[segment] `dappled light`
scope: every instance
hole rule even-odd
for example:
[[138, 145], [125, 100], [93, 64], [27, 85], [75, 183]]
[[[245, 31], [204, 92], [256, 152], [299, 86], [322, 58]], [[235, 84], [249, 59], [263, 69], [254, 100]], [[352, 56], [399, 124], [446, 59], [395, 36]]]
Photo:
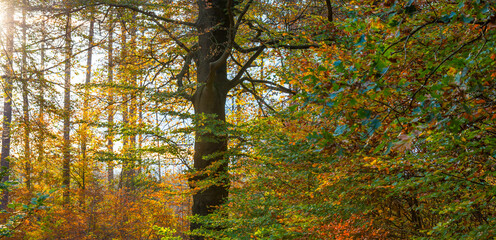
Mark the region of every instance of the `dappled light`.
[[313, 0], [128, 0], [51, 1], [37, 0], [0, 0], [1, 130], [0, 239], [158, 239], [162, 240], [261, 239], [496, 239], [496, 5], [490, 1], [462, 0], [427, 1], [423, 0], [351, 1]]

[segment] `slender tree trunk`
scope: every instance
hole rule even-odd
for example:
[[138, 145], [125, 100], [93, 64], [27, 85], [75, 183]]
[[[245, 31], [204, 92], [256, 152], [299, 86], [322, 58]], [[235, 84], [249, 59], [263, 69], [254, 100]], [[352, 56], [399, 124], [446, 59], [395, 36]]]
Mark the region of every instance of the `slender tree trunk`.
[[42, 37], [40, 57], [40, 67], [41, 71], [39, 73], [38, 79], [39, 87], [39, 105], [38, 120], [39, 132], [37, 148], [38, 154], [37, 162], [43, 166], [44, 166], [41, 172], [42, 179], [46, 179], [45, 175], [47, 166], [46, 166], [44, 157], [45, 153], [44, 147], [46, 124], [44, 119], [45, 103], [44, 95], [45, 83], [45, 57], [46, 45], [45, 47], [46, 36], [45, 21], [42, 21], [42, 25], [41, 29], [42, 33]]
[[137, 148], [136, 150], [137, 142], [136, 126], [137, 120], [137, 96], [136, 92], [138, 71], [137, 70], [137, 58], [136, 60], [137, 51], [136, 53], [137, 47], [136, 42], [137, 34], [136, 19], [136, 15], [137, 14], [133, 13], [130, 32], [131, 37], [130, 46], [130, 52], [132, 53], [130, 57], [131, 61], [129, 74], [130, 73], [128, 85], [132, 88], [130, 94], [129, 119], [129, 126], [132, 130], [132, 134], [130, 137], [129, 145], [131, 164], [130, 174], [132, 179], [136, 173], [137, 157]]
[[327, 13], [327, 17], [329, 22], [333, 22], [333, 10], [331, 2], [331, 0], [326, 0]]
[[[108, 46], [108, 82], [109, 86], [108, 91], [108, 113], [107, 120], [108, 124], [107, 147], [110, 154], [113, 155], [113, 139], [114, 111], [113, 84], [114, 71], [113, 70], [114, 65], [113, 56], [113, 19], [112, 12], [110, 12], [110, 20]], [[113, 160], [109, 160], [107, 163], [108, 184], [110, 189], [114, 178], [114, 171], [113, 167], [114, 165]]]
[[[159, 152], [157, 151], [157, 156], [158, 174], [158, 181], [161, 182], [161, 176], [162, 178], [161, 171], [161, 156]], [[159, 122], [158, 112], [155, 112], [155, 121], [158, 126]], [[161, 147], [161, 143], [160, 139], [156, 141], [157, 150], [158, 149], [162, 148]], [[155, 102], [155, 106], [157, 107], [158, 106], [158, 102]]]
[[63, 123], [63, 160], [62, 179], [62, 183], [64, 187], [63, 198], [64, 204], [68, 204], [70, 201], [70, 167], [71, 163], [70, 140], [70, 115], [71, 117], [70, 108], [71, 102], [70, 98], [71, 72], [72, 49], [71, 28], [71, 22], [70, 3], [66, 2], [67, 10], [66, 18], [65, 49], [65, 71], [64, 94], [64, 100]]
[[[0, 160], [1, 172], [3, 173], [2, 178], [2, 183], [9, 181], [9, 174], [10, 168], [9, 164], [10, 150], [10, 138], [12, 115], [12, 85], [14, 76], [13, 65], [14, 39], [14, 0], [8, 1], [6, 22], [7, 30], [5, 55], [7, 59], [7, 64], [5, 65], [4, 86], [4, 103], [2, 125], [2, 147]], [[5, 210], [7, 207], [9, 199], [9, 192], [5, 189], [2, 193], [2, 199], [0, 205], [0, 209]]]
[[[140, 132], [138, 135], [138, 144], [137, 149], [138, 147], [138, 153], [137, 157], [138, 161], [138, 174], [141, 174], [143, 170], [144, 169], [145, 169], [144, 165], [142, 161], [142, 157], [141, 152], [143, 140], [143, 136], [140, 130]], [[143, 94], [139, 93], [138, 102], [138, 127], [141, 128], [143, 121], [143, 106], [142, 95]], [[141, 86], [141, 82], [140, 85], [138, 86]]]
[[88, 130], [89, 116], [88, 118], [89, 104], [89, 85], [91, 81], [92, 71], [92, 61], [93, 49], [94, 41], [93, 43], [94, 33], [94, 24], [93, 11], [91, 10], [90, 23], [88, 37], [88, 48], [87, 63], [85, 84], [84, 88], [83, 111], [83, 117], [81, 133], [82, 134], [81, 141], [81, 152], [82, 168], [81, 172], [82, 183], [81, 187], [82, 189], [82, 193], [81, 202], [84, 204], [86, 192], [86, 181], [88, 168], [87, 153]]
[[27, 64], [27, 35], [26, 14], [27, 0], [23, 0], [22, 15], [22, 63], [21, 71], [22, 87], [23, 109], [23, 116], [24, 134], [23, 138], [24, 146], [25, 175], [26, 188], [30, 194], [32, 190], [31, 177], [31, 159], [30, 136], [31, 131], [30, 127], [29, 108], [28, 87]]
[[[209, 121], [216, 120], [216, 124], [211, 122], [211, 129], [216, 129], [223, 128], [226, 120], [225, 115], [225, 105], [229, 83], [227, 77], [227, 58], [221, 59], [229, 43], [228, 35], [229, 21], [227, 10], [227, 0], [212, 0], [210, 1], [198, 1], [199, 7], [199, 52], [197, 62], [197, 80], [199, 85], [193, 97], [193, 103], [196, 116], [204, 115], [209, 117]], [[190, 180], [190, 184], [194, 185], [196, 181], [207, 179], [207, 175], [202, 173], [207, 167], [211, 167], [214, 162], [222, 161], [216, 169], [211, 170], [215, 173], [210, 176], [218, 179], [217, 183], [202, 190], [194, 194], [192, 211], [193, 215], [205, 216], [213, 212], [215, 208], [224, 203], [228, 195], [229, 183], [227, 173], [227, 159], [225, 159], [225, 153], [227, 149], [227, 138], [224, 134], [212, 133], [201, 133], [197, 132], [195, 138], [194, 168], [200, 173]], [[190, 227], [192, 231], [201, 227], [198, 223], [192, 223]], [[204, 239], [199, 236], [192, 236], [192, 239]]]
[[[120, 76], [122, 84], [127, 86], [128, 82], [129, 67], [128, 64], [128, 57], [127, 53], [128, 49], [126, 29], [126, 23], [123, 21], [121, 21], [121, 41], [120, 72]], [[131, 175], [131, 166], [129, 156], [129, 144], [130, 140], [129, 136], [123, 136], [123, 155], [121, 176], [120, 187], [126, 189], [130, 187]], [[123, 126], [128, 129], [129, 126], [129, 111], [128, 107], [129, 105], [128, 90], [123, 89], [122, 100], [122, 107], [121, 105], [122, 112]]]

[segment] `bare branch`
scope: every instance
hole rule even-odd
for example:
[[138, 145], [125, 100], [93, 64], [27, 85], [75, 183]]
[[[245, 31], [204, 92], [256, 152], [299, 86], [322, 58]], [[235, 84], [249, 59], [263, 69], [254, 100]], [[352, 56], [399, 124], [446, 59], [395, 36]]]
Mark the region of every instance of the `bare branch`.
[[240, 83], [242, 82], [242, 77], [251, 64], [253, 63], [264, 50], [266, 47], [263, 45], [259, 47], [256, 53], [251, 56], [249, 60], [245, 63], [235, 77], [231, 80], [230, 84], [229, 89], [231, 89], [235, 87]]
[[258, 96], [258, 95], [255, 91], [250, 89], [246, 86], [244, 84], [240, 84], [243, 89], [248, 92], [252, 94], [255, 98], [261, 107], [262, 103], [264, 105], [272, 111], [277, 113], [277, 111], [267, 103], [265, 101], [262, 97]]
[[239, 27], [242, 21], [243, 16], [244, 16], [249, 9], [253, 0], [250, 0], [245, 7], [241, 13], [238, 17], [236, 24], [234, 22], [234, 18], [232, 10], [233, 0], [228, 0], [227, 6], [227, 10], [229, 18], [229, 33], [228, 40], [229, 38], [228, 46], [226, 46], [225, 50], [221, 57], [215, 61], [210, 63], [210, 74], [213, 74], [227, 59], [231, 53], [232, 49], [235, 44], [235, 38], [237, 30]]
[[163, 25], [155, 19], [152, 18], [152, 21], [159, 27], [166, 32], [169, 37], [173, 40], [182, 48], [188, 52], [192, 51], [182, 42], [177, 38]]
[[442, 65], [466, 46], [475, 42], [481, 39], [483, 35], [482, 33], [478, 35], [478, 36], [471, 40], [463, 44], [457, 49], [445, 58], [432, 70], [429, 73], [425, 78], [425, 79], [422, 85], [414, 92], [410, 98], [410, 107], [412, 106], [414, 101], [415, 101], [415, 97], [427, 84], [430, 78]]
[[[212, 75], [224, 62], [226, 62], [231, 52], [236, 32], [236, 29], [234, 29], [234, 19], [232, 9], [233, 0], [228, 0], [227, 5], [227, 11], [229, 19], [229, 20], [228, 43], [222, 55], [216, 60], [210, 63], [210, 73], [208, 74]], [[208, 78], [212, 80], [211, 76]]]
[[149, 12], [141, 9], [135, 6], [127, 4], [122, 4], [113, 2], [101, 1], [100, 0], [100, 4], [116, 7], [126, 8], [150, 17], [151, 17], [156, 20], [158, 19], [159, 20], [170, 23], [182, 25], [195, 28], [198, 26], [194, 23], [181, 21], [162, 17], [158, 16], [153, 12]]
[[236, 43], [233, 44], [234, 48], [235, 49], [239, 52], [244, 53], [248, 53], [257, 51], [260, 48], [258, 47], [254, 47], [246, 49], [242, 48], [241, 46]]
[[183, 81], [182, 81], [185, 75], [189, 70], [190, 65], [194, 56], [195, 52], [191, 52], [185, 57], [185, 61], [183, 66], [180, 72], [175, 78], [176, 78], [178, 87], [181, 88], [183, 87]]
[[267, 86], [268, 88], [286, 93], [294, 95], [296, 94], [296, 92], [290, 89], [275, 83], [270, 81], [262, 80], [258, 80], [252, 79], [248, 77], [244, 77], [243, 76], [242, 81], [248, 81], [252, 83], [262, 83], [271, 85], [272, 86]]
[[235, 25], [235, 30], [236, 32], [241, 24], [243, 18], [245, 14], [246, 14], [250, 7], [253, 1], [254, 0], [249, 0], [247, 4], [243, 10], [238, 17], [237, 23]]
[[269, 47], [274, 48], [281, 48], [295, 50], [302, 49], [317, 48], [321, 47], [317, 44], [313, 44], [297, 45], [279, 44], [275, 44], [273, 45], [268, 45]]
[[[295, 50], [302, 49], [317, 48], [321, 47], [317, 44], [312, 44], [296, 45], [282, 44], [280, 43], [284, 40], [281, 39], [277, 39], [279, 40], [275, 40], [266, 42], [260, 42], [265, 46], [268, 48], [281, 48]], [[260, 47], [261, 46], [255, 47], [253, 47], [245, 49], [236, 43], [233, 44], [235, 50], [236, 49], [239, 52], [243, 53], [247, 53], [257, 51]]]

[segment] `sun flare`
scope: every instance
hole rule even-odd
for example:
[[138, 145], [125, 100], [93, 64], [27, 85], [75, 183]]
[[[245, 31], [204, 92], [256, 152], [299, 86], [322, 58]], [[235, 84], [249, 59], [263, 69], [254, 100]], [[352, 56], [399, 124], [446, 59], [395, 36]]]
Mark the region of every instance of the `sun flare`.
[[0, 3], [0, 33], [4, 33], [2, 32], [6, 30], [4, 30], [6, 26], [5, 11], [6, 11], [5, 7], [5, 3], [3, 1], [1, 2]]

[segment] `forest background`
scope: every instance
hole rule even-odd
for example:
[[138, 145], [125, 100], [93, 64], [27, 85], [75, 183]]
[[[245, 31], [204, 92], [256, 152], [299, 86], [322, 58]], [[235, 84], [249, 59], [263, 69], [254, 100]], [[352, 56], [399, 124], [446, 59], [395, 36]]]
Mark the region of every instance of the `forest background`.
[[492, 239], [496, 237], [496, 57], [495, 45], [496, 7], [492, 1], [472, 0], [407, 1], [267, 0], [164, 0], [86, 1], [2, 0], [0, 14], [3, 109], [2, 128], [1, 237], [13, 239], [402, 239]]

